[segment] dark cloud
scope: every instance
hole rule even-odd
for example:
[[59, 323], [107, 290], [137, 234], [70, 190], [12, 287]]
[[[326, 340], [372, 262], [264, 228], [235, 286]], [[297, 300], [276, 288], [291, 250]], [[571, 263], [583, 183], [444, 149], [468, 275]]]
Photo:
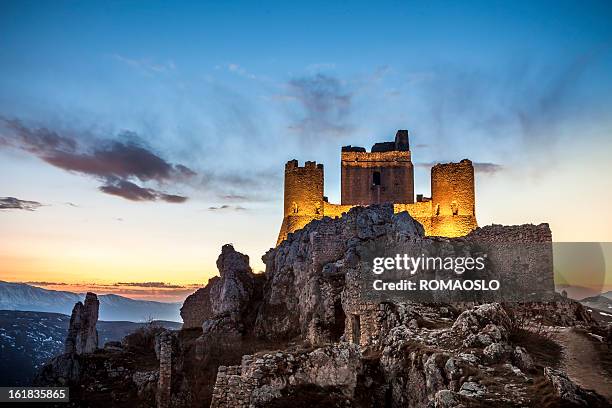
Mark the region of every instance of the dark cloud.
[[241, 211], [246, 210], [246, 208], [241, 206], [236, 206], [225, 204], [224, 205], [218, 206], [212, 206], [207, 209], [210, 211]]
[[141, 187], [129, 181], [121, 179], [111, 180], [111, 183], [98, 188], [103, 192], [111, 195], [115, 195], [132, 201], [155, 201], [160, 200], [172, 203], [184, 203], [188, 198], [183, 196], [167, 194], [153, 189]]
[[270, 201], [282, 186], [283, 174], [278, 168], [265, 169], [261, 170], [255, 168], [245, 172], [206, 172], [202, 173], [198, 186], [207, 190], [214, 192], [218, 199], [229, 202], [259, 202]]
[[235, 194], [225, 194], [227, 195], [222, 195], [220, 198], [224, 200], [231, 201], [247, 201], [248, 199], [249, 198], [245, 195]]
[[[487, 162], [472, 162], [475, 172], [486, 173], [491, 174], [496, 173], [503, 170], [503, 166], [499, 164]], [[414, 164], [415, 166], [421, 168], [429, 169], [435, 165], [443, 162], [418, 162]]]
[[493, 174], [503, 170], [503, 166], [498, 164], [485, 162], [474, 162], [473, 165], [476, 172]]
[[36, 285], [40, 285], [44, 286], [49, 285], [60, 286], [64, 286], [68, 285], [67, 283], [59, 282], [39, 281], [27, 281], [22, 283], [33, 285], [36, 286]]
[[290, 127], [294, 130], [307, 134], [314, 135], [323, 133], [335, 135], [343, 135], [352, 128], [348, 122], [352, 106], [352, 94], [340, 80], [334, 77], [319, 73], [315, 75], [292, 79], [288, 84], [289, 91], [287, 96], [291, 99], [297, 101], [301, 108], [299, 119]]
[[[99, 188], [102, 192], [135, 201], [152, 201], [161, 200], [173, 203], [183, 203], [188, 197], [169, 194], [147, 187], [138, 186], [134, 181], [153, 182], [159, 184], [180, 183], [197, 174], [185, 165], [170, 163], [147, 148], [134, 141], [90, 141], [87, 146], [81, 146], [75, 138], [59, 134], [46, 128], [32, 128], [25, 126], [20, 120], [0, 118], [0, 125], [5, 131], [0, 134], [0, 144], [13, 146], [32, 153], [49, 164], [67, 171], [88, 175], [104, 181], [104, 185]], [[130, 131], [119, 135], [124, 138], [135, 139], [136, 135]]]
[[0, 197], [0, 210], [10, 210], [14, 209], [21, 210], [33, 211], [43, 205], [40, 202], [34, 201], [29, 201], [23, 200], [13, 197]]

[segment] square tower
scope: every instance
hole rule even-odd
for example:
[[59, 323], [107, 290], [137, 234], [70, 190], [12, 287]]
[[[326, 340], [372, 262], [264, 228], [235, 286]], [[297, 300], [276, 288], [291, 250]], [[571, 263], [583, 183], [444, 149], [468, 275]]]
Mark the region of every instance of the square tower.
[[394, 142], [388, 142], [376, 143], [368, 153], [364, 147], [343, 146], [341, 156], [341, 205], [366, 205], [388, 203], [414, 203], [414, 171], [409, 148], [408, 130], [398, 130]]

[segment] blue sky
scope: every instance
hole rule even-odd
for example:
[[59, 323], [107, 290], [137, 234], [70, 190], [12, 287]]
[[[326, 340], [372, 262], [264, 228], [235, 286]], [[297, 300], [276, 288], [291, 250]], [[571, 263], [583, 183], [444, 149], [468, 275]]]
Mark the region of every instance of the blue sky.
[[[14, 242], [0, 253], [0, 278], [16, 279], [25, 274], [71, 281], [94, 279], [91, 263], [98, 274], [132, 274], [137, 281], [152, 276], [163, 281], [172, 265], [171, 280], [191, 282], [214, 273], [214, 261], [223, 242], [234, 242], [261, 269], [260, 255], [274, 243], [280, 222], [283, 166], [288, 159], [316, 160], [325, 164], [326, 192], [331, 201], [339, 201], [339, 149], [346, 144], [369, 146], [377, 141], [389, 140], [400, 127], [410, 129], [418, 192], [429, 193], [429, 164], [439, 161], [456, 161], [466, 157], [477, 163], [477, 213], [481, 225], [492, 223], [550, 222], [557, 240], [611, 241], [612, 217], [608, 210], [611, 187], [609, 183], [612, 119], [612, 5], [608, 2], [266, 2], [260, 5], [253, 2], [49, 2], [5, 1], [0, 6], [0, 130], [0, 195], [44, 203], [35, 211], [2, 211], [0, 239]], [[99, 169], [80, 169], [26, 139], [42, 128], [77, 144], [74, 154], [87, 155], [137, 146], [170, 166], [166, 172], [108, 175]], [[188, 198], [184, 203], [166, 202], [167, 195]], [[190, 169], [196, 175], [184, 178], [177, 165]], [[567, 217], [568, 212], [581, 214], [580, 220]], [[56, 253], [75, 252], [69, 260]]]

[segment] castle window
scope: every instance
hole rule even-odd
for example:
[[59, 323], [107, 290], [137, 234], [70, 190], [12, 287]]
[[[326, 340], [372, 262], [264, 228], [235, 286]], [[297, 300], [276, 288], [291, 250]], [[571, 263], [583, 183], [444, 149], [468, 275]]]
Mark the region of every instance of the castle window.
[[381, 173], [378, 171], [374, 171], [373, 174], [373, 179], [372, 184], [375, 186], [380, 186], [381, 184]]
[[298, 212], [298, 206], [296, 202], [293, 202], [292, 205], [292, 210], [294, 214], [297, 214]]
[[459, 211], [458, 205], [456, 201], [452, 201], [451, 206], [452, 214], [454, 215], [458, 215], [458, 209]]

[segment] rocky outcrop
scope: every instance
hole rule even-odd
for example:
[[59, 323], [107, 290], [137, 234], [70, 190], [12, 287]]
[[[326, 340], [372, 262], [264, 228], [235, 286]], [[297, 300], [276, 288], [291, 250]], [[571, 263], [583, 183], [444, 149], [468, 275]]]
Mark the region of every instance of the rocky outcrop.
[[544, 376], [552, 385], [556, 395], [563, 403], [581, 407], [601, 407], [608, 406], [607, 401], [592, 391], [585, 390], [577, 385], [562, 371], [546, 367], [544, 370]]
[[96, 294], [89, 292], [86, 295], [84, 304], [80, 302], [76, 303], [72, 311], [68, 333], [65, 343], [65, 352], [71, 354], [85, 354], [94, 352], [98, 347], [98, 333], [96, 327], [99, 311], [99, 301]]
[[[526, 340], [518, 341], [516, 335], [519, 318], [545, 320], [546, 324], [573, 323], [588, 324], [588, 316], [570, 299], [521, 305], [474, 301], [449, 303], [372, 298], [364, 295], [365, 278], [372, 273], [367, 251], [378, 248], [429, 250], [440, 245], [443, 255], [476, 249], [476, 241], [507, 243], [498, 237], [507, 234], [512, 248], [524, 237], [539, 240], [538, 251], [545, 255], [551, 239], [547, 225], [483, 228], [464, 238], [425, 237], [421, 226], [407, 213], [394, 214], [392, 206], [354, 207], [342, 218], [317, 220], [289, 235], [285, 241], [265, 254], [266, 274], [252, 274], [247, 257], [225, 244], [217, 262], [219, 276], [210, 280], [207, 286], [188, 298], [181, 311], [186, 328], [202, 327], [202, 334], [191, 330], [157, 335], [154, 341], [141, 341], [142, 345], [101, 351], [90, 358], [76, 355], [69, 362], [59, 359], [49, 370], [63, 372], [79, 385], [93, 381], [88, 373], [103, 377], [120, 372], [126, 382], [126, 392], [143, 400], [143, 405], [176, 406], [207, 406], [211, 400], [214, 408], [290, 406], [298, 402], [312, 406], [405, 407], [538, 406], [542, 395], [534, 395], [534, 384], [543, 383], [548, 394], [557, 389], [559, 398], [571, 400], [571, 387], [550, 370], [546, 382], [539, 349], [532, 350]], [[123, 368], [128, 360], [132, 365], [122, 371], [99, 367], [112, 353]], [[508, 268], [521, 264], [522, 249], [499, 259]], [[550, 273], [546, 255], [535, 272]], [[149, 354], [142, 362], [131, 360], [140, 349]], [[590, 397], [576, 391], [587, 403]], [[546, 284], [550, 279], [544, 275], [540, 280]], [[159, 368], [152, 364], [158, 358]]]
[[315, 344], [338, 340], [344, 331], [346, 309], [343, 305], [343, 292], [347, 286], [346, 276], [361, 265], [358, 252], [362, 244], [376, 239], [403, 240], [419, 239], [424, 236], [423, 227], [406, 213], [394, 214], [392, 205], [360, 207], [353, 208], [341, 218], [332, 219], [327, 217], [312, 222], [303, 229], [289, 235], [282, 244], [266, 253], [262, 259], [266, 265], [266, 285], [264, 290], [262, 307], [257, 319], [255, 330], [256, 336], [272, 338], [291, 338], [300, 336]]
[[187, 298], [181, 310], [181, 315], [184, 321], [184, 328], [203, 327], [205, 331], [231, 330], [244, 331], [243, 325], [248, 319], [247, 315], [254, 310], [249, 310], [251, 302], [261, 297], [261, 277], [254, 274], [250, 268], [248, 256], [236, 251], [230, 243], [222, 247], [222, 251], [217, 260], [217, 266], [220, 276], [211, 278], [207, 285]]
[[201, 288], [186, 298], [180, 310], [180, 314], [183, 321], [183, 329], [200, 328], [205, 320], [213, 316], [210, 293], [211, 287], [215, 286], [220, 279], [219, 277], [212, 277], [205, 287]]

